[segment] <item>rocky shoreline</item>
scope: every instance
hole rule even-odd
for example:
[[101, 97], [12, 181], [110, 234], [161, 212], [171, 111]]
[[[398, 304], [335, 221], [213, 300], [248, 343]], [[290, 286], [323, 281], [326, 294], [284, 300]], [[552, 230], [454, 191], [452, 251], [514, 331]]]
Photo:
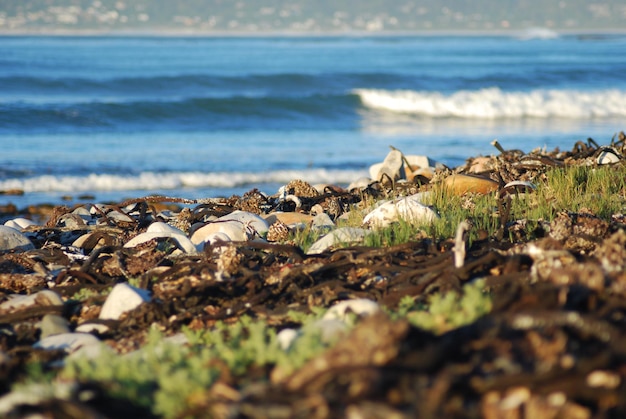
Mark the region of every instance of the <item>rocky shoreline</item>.
[[[553, 171], [575, 168], [623, 170], [626, 138], [622, 132], [607, 147], [591, 141], [575, 143], [571, 151], [506, 150], [495, 141], [496, 155], [469, 158], [464, 166], [448, 168], [423, 156], [406, 156], [396, 149], [370, 171], [371, 178], [357, 180], [347, 188], [294, 180], [270, 197], [255, 189], [241, 196], [193, 201], [178, 198], [148, 197], [107, 204], [90, 204], [25, 211], [3, 207], [0, 217], [8, 220], [0, 231], [0, 415], [12, 418], [35, 412], [61, 417], [125, 417], [133, 415], [184, 417], [459, 417], [580, 418], [626, 416], [626, 217], [623, 212], [597, 214], [585, 207], [575, 211], [555, 206], [552, 219], [514, 219], [511, 207], [513, 200], [529, 199]], [[108, 358], [111, 362], [150, 349], [152, 330], [177, 347], [194, 347], [188, 335], [240, 323], [247, 338], [256, 330], [248, 321], [262, 321], [280, 354], [257, 353], [242, 372], [224, 360], [209, 360], [202, 368], [217, 372], [210, 383], [180, 397], [172, 409], [152, 395], [164, 386], [157, 381], [121, 383], [114, 374], [107, 379], [85, 379], [78, 370], [82, 363]], [[493, 231], [485, 230], [470, 219], [458, 223], [457, 236], [441, 237], [427, 227], [448, 217], [436, 203], [437, 190], [444, 190], [470, 208], [482, 195], [494, 198]], [[470, 287], [489, 297], [489, 307], [482, 303], [476, 319], [456, 324], [445, 316], [465, 313], [465, 302], [437, 316], [431, 329], [409, 320], [428, 311], [434, 295], [470, 295]], [[280, 359], [307, 336], [307, 322], [298, 318], [319, 312], [311, 327], [327, 347], [304, 358], [298, 368], [285, 368]], [[398, 236], [404, 224], [424, 226], [405, 240], [383, 239], [381, 247], [367, 244], [385, 235]], [[626, 212], [626, 188], [621, 184], [611, 197]], [[32, 386], [48, 383], [47, 392], [34, 392]], [[575, 191], [587, 180], [579, 176]]]

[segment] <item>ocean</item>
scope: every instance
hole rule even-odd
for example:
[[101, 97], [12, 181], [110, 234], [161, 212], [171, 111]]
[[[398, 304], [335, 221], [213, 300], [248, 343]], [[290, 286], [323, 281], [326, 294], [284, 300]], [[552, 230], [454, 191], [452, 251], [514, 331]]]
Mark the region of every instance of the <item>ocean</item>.
[[626, 35], [560, 35], [547, 31], [511, 36], [342, 36], [175, 37], [105, 36], [84, 37], [0, 36], [0, 191], [19, 189], [24, 195], [0, 195], [0, 204], [13, 203], [19, 207], [44, 203], [71, 205], [82, 202], [106, 202], [157, 194], [193, 199], [241, 194], [254, 188], [270, 194], [292, 179], [344, 185], [366, 174], [370, 165], [383, 160], [392, 145], [407, 154], [425, 155], [454, 168], [471, 156], [498, 153], [489, 143], [496, 138], [505, 147], [529, 151], [538, 147], [570, 149], [576, 141], [591, 139], [607, 145], [613, 136], [626, 128]]

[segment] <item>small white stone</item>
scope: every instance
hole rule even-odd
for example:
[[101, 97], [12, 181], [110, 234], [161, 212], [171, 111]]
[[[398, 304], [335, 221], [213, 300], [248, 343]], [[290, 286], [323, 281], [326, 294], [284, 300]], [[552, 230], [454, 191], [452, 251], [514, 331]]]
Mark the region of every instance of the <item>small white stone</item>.
[[16, 230], [20, 231], [20, 232], [28, 227], [33, 225], [37, 225], [36, 223], [31, 220], [22, 217], [18, 217], [18, 218], [11, 219], [4, 223], [5, 226], [13, 228]]
[[348, 188], [346, 188], [350, 191], [351, 191], [355, 189], [363, 190], [367, 188], [368, 188], [372, 181], [370, 178], [364, 177], [362, 177], [358, 179], [349, 184]]
[[17, 250], [25, 251], [34, 249], [35, 247], [31, 241], [24, 235], [18, 231], [14, 228], [2, 225], [0, 227], [0, 251]]
[[143, 303], [151, 301], [148, 291], [133, 287], [125, 283], [121, 283], [114, 286], [102, 307], [99, 317], [101, 319], [119, 319], [121, 315], [136, 308]]
[[0, 304], [0, 311], [3, 312], [20, 310], [24, 308], [35, 306], [59, 306], [63, 305], [63, 301], [59, 295], [55, 292], [50, 290], [43, 290], [34, 294], [28, 295], [24, 295], [16, 294], [10, 295], [9, 299]]
[[312, 222], [311, 227], [315, 229], [331, 227], [334, 227], [335, 225], [331, 218], [325, 212], [321, 212], [315, 216]]
[[371, 178], [378, 181], [384, 180], [383, 177], [389, 176], [391, 180], [395, 180], [401, 177], [401, 171], [403, 164], [402, 153], [398, 150], [391, 150], [382, 163], [371, 165], [369, 172]]
[[312, 330], [318, 332], [320, 335], [320, 340], [325, 343], [330, 343], [342, 336], [348, 331], [348, 325], [342, 320], [335, 318], [322, 318], [310, 324], [305, 327], [306, 330]]
[[46, 337], [33, 345], [34, 347], [49, 350], [64, 350], [70, 353], [75, 351], [85, 346], [94, 345], [99, 345], [102, 343], [94, 336], [87, 333], [63, 333]]
[[321, 238], [312, 245], [307, 252], [307, 254], [317, 254], [321, 253], [337, 244], [344, 243], [351, 243], [360, 242], [364, 239], [365, 235], [369, 233], [367, 230], [359, 228], [349, 227], [343, 227], [332, 231]]
[[133, 247], [146, 242], [153, 239], [160, 238], [171, 238], [175, 240], [184, 252], [192, 254], [196, 253], [196, 247], [188, 237], [183, 234], [168, 232], [165, 231], [161, 232], [148, 232], [142, 233], [138, 235], [125, 244], [124, 247], [128, 248]]
[[603, 165], [616, 163], [620, 161], [620, 156], [613, 150], [609, 148], [606, 148], [601, 151], [598, 155], [596, 160], [598, 164]]
[[220, 222], [218, 221], [212, 222], [196, 230], [191, 237], [191, 242], [196, 246], [202, 246], [213, 237], [213, 234], [220, 233], [228, 237], [230, 241], [248, 241], [248, 236], [244, 224], [238, 221], [231, 220], [229, 221], [224, 221]]
[[269, 225], [263, 218], [256, 214], [244, 211], [236, 210], [231, 213], [221, 217], [216, 220], [217, 222], [230, 221], [237, 221], [243, 224], [244, 228], [251, 229], [259, 236], [264, 234], [269, 230]]
[[120, 222], [134, 222], [135, 220], [131, 217], [126, 214], [123, 213], [118, 211], [110, 211], [110, 212], [106, 214], [107, 218]]
[[109, 332], [109, 328], [106, 324], [96, 323], [86, 322], [76, 327], [75, 332], [86, 333], [92, 333], [96, 332], [102, 334]]
[[353, 313], [360, 317], [368, 316], [380, 311], [380, 307], [375, 301], [362, 298], [360, 299], [355, 299], [342, 301], [329, 308], [322, 318], [326, 320], [332, 319], [336, 319], [344, 321], [346, 320], [349, 313]]
[[298, 335], [298, 333], [295, 329], [287, 328], [280, 331], [277, 335], [278, 344], [282, 350], [288, 350], [296, 339]]
[[405, 197], [390, 201], [386, 201], [365, 216], [362, 224], [378, 228], [386, 227], [394, 222], [402, 220], [412, 223], [430, 223], [439, 217], [432, 209], [425, 205], [420, 203], [418, 199], [411, 197]]
[[159, 232], [160, 233], [167, 232], [175, 234], [179, 234], [184, 235], [186, 234], [181, 230], [166, 223], [162, 222], [153, 222], [146, 230], [146, 232], [155, 233]]

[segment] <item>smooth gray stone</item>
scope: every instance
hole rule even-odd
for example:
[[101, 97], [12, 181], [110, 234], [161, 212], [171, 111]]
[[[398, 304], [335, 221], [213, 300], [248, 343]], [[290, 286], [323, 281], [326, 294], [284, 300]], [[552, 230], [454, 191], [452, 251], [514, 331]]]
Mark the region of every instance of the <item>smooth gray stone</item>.
[[31, 241], [24, 235], [20, 232], [13, 228], [4, 225], [0, 225], [0, 251], [16, 250], [20, 250], [25, 251], [34, 249], [35, 247]]
[[51, 336], [70, 332], [68, 321], [64, 318], [58, 315], [50, 314], [46, 314], [42, 319], [40, 324], [41, 334], [41, 339]]

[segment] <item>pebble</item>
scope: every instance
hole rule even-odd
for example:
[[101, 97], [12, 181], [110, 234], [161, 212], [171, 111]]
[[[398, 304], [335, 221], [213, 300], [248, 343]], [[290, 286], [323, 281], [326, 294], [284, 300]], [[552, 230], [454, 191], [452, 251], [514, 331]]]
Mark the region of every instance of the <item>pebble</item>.
[[217, 222], [232, 221], [238, 221], [245, 227], [253, 229], [257, 236], [261, 236], [268, 232], [269, 226], [268, 222], [257, 214], [252, 213], [244, 211], [237, 210], [226, 215], [221, 217], [216, 220]]
[[616, 163], [620, 161], [620, 156], [617, 151], [611, 148], [607, 147], [602, 149], [602, 151], [598, 155], [596, 159], [597, 164], [601, 165], [610, 164]]
[[76, 327], [75, 332], [88, 333], [96, 333], [103, 334], [109, 332], [109, 326], [101, 323], [90, 322], [86, 322]]
[[35, 249], [35, 247], [31, 241], [24, 235], [22, 233], [11, 227], [2, 225], [0, 227], [0, 251], [5, 251], [14, 250], [25, 251]]
[[454, 195], [461, 195], [468, 193], [486, 194], [499, 190], [499, 183], [484, 177], [471, 175], [455, 174], [448, 177], [444, 180], [444, 184]]
[[146, 232], [155, 233], [168, 233], [184, 235], [186, 234], [183, 231], [175, 227], [163, 222], [154, 222], [150, 224], [146, 230]]
[[290, 328], [286, 328], [281, 330], [277, 335], [278, 344], [282, 350], [288, 350], [296, 339], [298, 335], [298, 331], [294, 329]]
[[196, 246], [199, 251], [203, 249], [206, 243], [214, 242], [217, 237], [227, 237], [229, 241], [248, 241], [248, 236], [245, 227], [241, 222], [232, 220], [231, 221], [221, 222], [212, 222], [196, 230], [191, 237], [191, 242]]
[[22, 217], [18, 217], [8, 221], [4, 223], [5, 226], [13, 228], [21, 232], [23, 230], [33, 225], [37, 225], [36, 223], [29, 219], [27, 219]]
[[269, 225], [273, 224], [277, 221], [279, 221], [290, 227], [301, 224], [309, 224], [313, 221], [314, 217], [311, 215], [302, 213], [294, 212], [273, 212], [266, 216], [265, 220]]
[[175, 233], [167, 231], [146, 232], [138, 235], [126, 243], [123, 247], [131, 248], [151, 240], [159, 238], [170, 238], [174, 239], [185, 253], [193, 254], [197, 252], [196, 246], [186, 235], [179, 233]]
[[360, 317], [368, 316], [380, 311], [379, 305], [375, 302], [371, 300], [363, 298], [357, 299], [345, 300], [338, 303], [329, 308], [322, 318], [323, 320], [337, 319], [345, 322], [349, 313], [353, 313]]
[[424, 198], [421, 194], [420, 196], [411, 196], [384, 202], [364, 217], [363, 224], [377, 228], [381, 228], [386, 227], [395, 222], [402, 220], [412, 223], [430, 223], [439, 217], [434, 210], [420, 202]]
[[371, 166], [369, 170], [370, 177], [375, 180], [380, 181], [386, 179], [387, 175], [392, 181], [401, 178], [401, 170], [403, 166], [403, 155], [399, 150], [395, 150], [390, 151], [382, 163], [378, 163]]
[[28, 295], [14, 294], [10, 295], [9, 299], [0, 304], [0, 312], [4, 312], [15, 311], [35, 306], [63, 306], [63, 301], [59, 295], [55, 292], [50, 290], [43, 290], [36, 293]]
[[69, 333], [70, 331], [68, 322], [65, 318], [58, 315], [50, 314], [46, 314], [42, 319], [40, 323], [41, 339], [51, 336], [60, 334]]
[[319, 254], [338, 244], [345, 243], [350, 243], [361, 242], [366, 235], [370, 233], [369, 231], [364, 229], [351, 227], [341, 227], [325, 235], [313, 244], [306, 253], [309, 254]]
[[121, 283], [114, 286], [102, 307], [99, 317], [101, 319], [109, 319], [118, 320], [121, 316], [123, 314], [136, 308], [143, 303], [151, 301], [148, 290], [139, 289], [131, 286], [125, 283]]
[[96, 345], [100, 346], [102, 344], [99, 339], [92, 335], [87, 333], [63, 333], [46, 337], [33, 345], [34, 347], [49, 350], [64, 350], [69, 353], [72, 353], [84, 347], [92, 345]]

